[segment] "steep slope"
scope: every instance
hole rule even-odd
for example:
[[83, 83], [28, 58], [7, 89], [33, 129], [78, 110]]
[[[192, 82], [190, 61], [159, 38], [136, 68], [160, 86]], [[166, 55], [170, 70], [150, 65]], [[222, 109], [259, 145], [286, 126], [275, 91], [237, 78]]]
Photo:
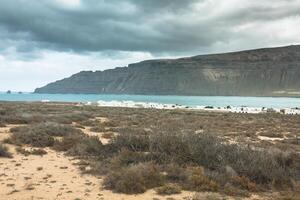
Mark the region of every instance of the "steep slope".
[[300, 96], [300, 46], [290, 46], [286, 47], [271, 48], [221, 54], [205, 55], [176, 59], [149, 60], [138, 63], [131, 64], [127, 67], [118, 68], [102, 71], [84, 71], [62, 80], [49, 84], [44, 87], [35, 89], [35, 93], [81, 93], [141, 94], [164, 95], [212, 95], [225, 96], [229, 95], [242, 96]]

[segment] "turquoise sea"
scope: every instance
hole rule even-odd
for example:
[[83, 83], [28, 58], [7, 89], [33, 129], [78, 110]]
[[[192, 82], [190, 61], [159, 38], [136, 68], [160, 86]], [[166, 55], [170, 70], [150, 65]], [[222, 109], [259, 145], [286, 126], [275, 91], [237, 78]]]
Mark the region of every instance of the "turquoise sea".
[[7, 94], [4, 92], [0, 92], [0, 101], [26, 101], [28, 102], [46, 100], [64, 102], [96, 102], [100, 100], [107, 101], [125, 101], [148, 102], [152, 102], [166, 104], [178, 104], [192, 107], [199, 106], [225, 106], [229, 105], [234, 106], [239, 106], [277, 108], [289, 108], [300, 107], [300, 98], [292, 98], [270, 97], [245, 97], [203, 96], [176, 96], [142, 95], [106, 95], [84, 94], [43, 94], [25, 93], [19, 94], [17, 93]]

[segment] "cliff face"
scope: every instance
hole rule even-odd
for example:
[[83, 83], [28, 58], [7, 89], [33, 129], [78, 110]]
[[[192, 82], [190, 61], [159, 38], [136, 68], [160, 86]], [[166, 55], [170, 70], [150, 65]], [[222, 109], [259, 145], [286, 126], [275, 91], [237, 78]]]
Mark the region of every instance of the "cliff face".
[[286, 47], [262, 49], [222, 54], [204, 55], [186, 58], [163, 60], [151, 60], [133, 64], [126, 67], [94, 72], [89, 71], [81, 72], [70, 77], [47, 85], [34, 91], [37, 93], [63, 93], [128, 94], [175, 95], [192, 95], [225, 96], [229, 95], [240, 96], [293, 96], [300, 97], [300, 46], [289, 46]]

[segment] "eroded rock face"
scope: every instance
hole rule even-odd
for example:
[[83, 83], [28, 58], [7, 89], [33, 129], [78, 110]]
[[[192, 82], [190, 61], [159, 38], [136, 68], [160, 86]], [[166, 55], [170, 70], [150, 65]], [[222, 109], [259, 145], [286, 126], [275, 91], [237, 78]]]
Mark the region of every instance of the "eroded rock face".
[[241, 96], [300, 96], [300, 46], [290, 46], [286, 47], [262, 49], [222, 54], [206, 55], [177, 59], [150, 60], [132, 64], [126, 67], [94, 72], [88, 71], [81, 72], [70, 77], [47, 85], [34, 91], [37, 93], [93, 93], [132, 94], [171, 95], [211, 95], [226, 96], [230, 95]]

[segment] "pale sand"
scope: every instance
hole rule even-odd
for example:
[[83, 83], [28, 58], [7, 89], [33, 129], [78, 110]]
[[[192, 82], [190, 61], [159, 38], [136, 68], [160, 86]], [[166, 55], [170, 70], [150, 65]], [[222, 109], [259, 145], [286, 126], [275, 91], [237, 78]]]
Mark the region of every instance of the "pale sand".
[[286, 139], [284, 138], [271, 137], [263, 136], [258, 136], [258, 139], [268, 141], [280, 141]]
[[[13, 200], [46, 199], [51, 200], [55, 199], [60, 200], [64, 200], [83, 199], [87, 200], [92, 199], [123, 200], [151, 200], [155, 199], [165, 200], [169, 198], [178, 199], [184, 199], [191, 200], [194, 193], [185, 191], [178, 195], [164, 196], [157, 195], [154, 190], [150, 190], [143, 194], [137, 195], [127, 195], [114, 193], [108, 190], [104, 190], [102, 186], [102, 179], [103, 178], [84, 174], [83, 176], [77, 166], [73, 164], [80, 161], [68, 156], [66, 156], [62, 153], [54, 151], [48, 148], [44, 149], [49, 153], [43, 156], [39, 156], [31, 155], [27, 157], [21, 154], [16, 154], [14, 145], [7, 145], [13, 154], [13, 159], [0, 158], [0, 200]], [[1, 141], [9, 136], [9, 129], [14, 126], [9, 126], [4, 128], [0, 128], [0, 141]], [[252, 195], [252, 197], [247, 199], [259, 199], [258, 195]], [[207, 193], [201, 193], [204, 200]], [[235, 198], [226, 198], [230, 200]]]

